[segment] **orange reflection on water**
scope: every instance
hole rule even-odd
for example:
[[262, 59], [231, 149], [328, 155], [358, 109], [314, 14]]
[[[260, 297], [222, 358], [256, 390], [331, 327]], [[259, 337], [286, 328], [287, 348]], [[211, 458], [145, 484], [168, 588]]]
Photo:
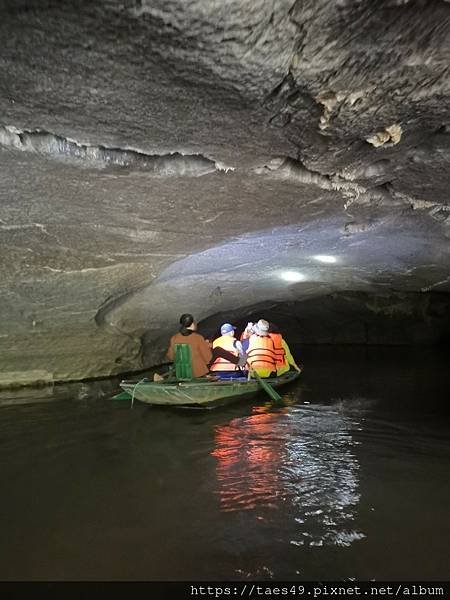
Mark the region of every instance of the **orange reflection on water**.
[[283, 488], [279, 473], [285, 450], [284, 436], [279, 425], [287, 409], [269, 413], [257, 406], [251, 416], [235, 419], [224, 425], [218, 426], [215, 430], [215, 448], [211, 453], [217, 460], [216, 472], [221, 509], [225, 511], [248, 510], [260, 506], [275, 508], [274, 499], [282, 494]]

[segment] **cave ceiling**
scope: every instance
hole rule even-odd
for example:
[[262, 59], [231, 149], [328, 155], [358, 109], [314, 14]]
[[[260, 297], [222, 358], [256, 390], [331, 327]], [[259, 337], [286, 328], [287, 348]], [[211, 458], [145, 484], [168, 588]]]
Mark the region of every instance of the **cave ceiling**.
[[450, 291], [449, 205], [450, 161], [450, 6], [449, 2], [345, 0], [124, 0], [74, 1], [0, 0], [0, 304], [0, 369], [6, 382], [27, 369], [29, 380], [59, 380], [106, 375], [142, 366], [142, 339], [155, 344], [154, 361], [159, 357], [180, 312], [191, 311], [200, 319], [263, 301], [284, 302], [349, 290], [376, 293]]

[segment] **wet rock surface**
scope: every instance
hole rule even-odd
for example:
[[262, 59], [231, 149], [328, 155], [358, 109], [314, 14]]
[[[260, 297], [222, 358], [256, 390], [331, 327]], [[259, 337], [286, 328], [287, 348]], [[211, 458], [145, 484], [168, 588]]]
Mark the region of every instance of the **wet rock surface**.
[[[174, 1], [28, 2], [0, 1], [1, 66], [0, 75], [0, 384], [96, 377], [140, 368], [161, 359], [180, 312], [191, 311], [201, 320], [219, 313], [236, 319], [249, 315], [251, 307], [301, 303], [323, 298], [325, 311], [331, 294], [350, 293], [387, 297], [417, 307], [450, 291], [449, 203], [449, 64], [450, 3], [291, 0]], [[434, 325], [419, 335], [401, 335], [402, 324], [392, 337], [402, 342], [436, 340]], [[330, 334], [315, 326], [310, 309], [308, 341], [328, 341]], [[358, 315], [365, 314], [366, 298], [354, 297], [352, 306]], [[286, 270], [301, 274], [295, 283], [282, 278]], [[333, 256], [335, 263], [321, 263], [315, 256]]]

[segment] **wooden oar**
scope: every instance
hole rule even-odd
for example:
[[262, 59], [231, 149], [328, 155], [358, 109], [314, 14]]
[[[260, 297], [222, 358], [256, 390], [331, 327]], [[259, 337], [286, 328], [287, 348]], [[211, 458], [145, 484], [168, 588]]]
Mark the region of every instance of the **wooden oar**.
[[266, 382], [262, 379], [256, 371], [257, 370], [252, 370], [252, 374], [258, 382], [262, 389], [270, 396], [272, 400], [277, 401], [281, 401], [282, 397]]

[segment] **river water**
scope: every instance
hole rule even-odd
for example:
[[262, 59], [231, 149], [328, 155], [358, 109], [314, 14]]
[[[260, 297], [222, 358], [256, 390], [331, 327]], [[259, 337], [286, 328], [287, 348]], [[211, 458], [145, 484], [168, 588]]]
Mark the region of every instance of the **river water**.
[[307, 347], [300, 354], [306, 367], [301, 381], [283, 392], [283, 405], [276, 406], [262, 396], [210, 411], [155, 408], [111, 399], [117, 385], [115, 380], [0, 393], [0, 461], [2, 532], [0, 539], [0, 580], [307, 580], [358, 579], [392, 580], [449, 579], [449, 392], [448, 353], [432, 351], [381, 348]]

